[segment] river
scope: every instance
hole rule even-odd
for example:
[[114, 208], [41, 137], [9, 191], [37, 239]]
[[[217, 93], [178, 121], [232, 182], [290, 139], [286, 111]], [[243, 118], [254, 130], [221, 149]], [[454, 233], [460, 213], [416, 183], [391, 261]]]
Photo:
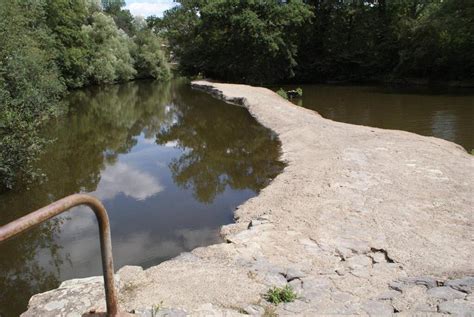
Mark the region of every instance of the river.
[[[474, 89], [413, 87], [365, 86], [317, 85], [299, 85], [303, 90], [303, 98], [292, 100], [295, 104], [315, 110], [326, 118], [342, 122], [388, 129], [404, 130], [427, 136], [433, 136], [457, 143], [470, 152], [474, 149]], [[296, 88], [296, 86], [281, 86], [287, 90]]]
[[[227, 105], [202, 92], [194, 91], [181, 79], [166, 83], [140, 81], [119, 85], [88, 88], [71, 93], [65, 101], [70, 109], [68, 114], [51, 122], [42, 135], [52, 141], [36, 164], [44, 175], [42, 184], [19, 184], [18, 189], [0, 195], [0, 225], [73, 193], [91, 193], [103, 201], [110, 215], [114, 259], [116, 269], [126, 265], [152, 266], [193, 248], [219, 242], [219, 227], [233, 221], [233, 212], [237, 206], [256, 194], [281, 172], [284, 164], [279, 161], [280, 143], [273, 133], [256, 122], [244, 108]], [[470, 90], [395, 89], [384, 87], [359, 86], [303, 85], [303, 97], [292, 102], [317, 111], [324, 117], [338, 121], [390, 129], [398, 129], [441, 138], [458, 143], [469, 151], [474, 150], [474, 92]], [[84, 208], [76, 209], [0, 246], [0, 316], [15, 316], [24, 311], [31, 295], [57, 287], [62, 280], [101, 274], [98, 232], [93, 213]], [[282, 86], [289, 90], [295, 86]]]
[[[48, 139], [56, 140], [48, 146], [36, 165], [45, 176], [41, 184], [18, 184], [17, 189], [0, 195], [0, 224], [4, 224], [65, 196], [75, 193], [89, 193], [99, 198], [108, 210], [111, 226], [114, 261], [116, 269], [126, 265], [151, 266], [195, 248], [220, 242], [219, 232], [220, 226], [233, 222], [233, 213], [236, 207], [256, 194], [283, 169], [283, 164], [279, 161], [280, 143], [273, 133], [259, 124], [244, 108], [229, 106], [202, 92], [194, 91], [182, 79], [167, 83], [140, 81], [119, 85], [89, 88], [71, 93], [65, 101], [70, 107], [69, 114], [51, 122], [42, 135]], [[0, 246], [0, 316], [15, 316], [24, 311], [31, 295], [57, 287], [62, 280], [101, 274], [101, 267], [98, 230], [93, 213], [84, 207], [79, 207]]]

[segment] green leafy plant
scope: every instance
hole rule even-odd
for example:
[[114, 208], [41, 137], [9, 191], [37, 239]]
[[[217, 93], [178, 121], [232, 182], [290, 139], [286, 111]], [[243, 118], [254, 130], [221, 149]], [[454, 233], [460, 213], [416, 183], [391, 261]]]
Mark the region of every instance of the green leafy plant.
[[274, 287], [268, 290], [268, 291], [264, 296], [265, 300], [276, 305], [277, 305], [283, 302], [293, 302], [297, 297], [297, 295], [293, 289], [290, 285], [286, 285], [286, 286], [282, 288]]
[[299, 97], [302, 97], [303, 96], [303, 92], [302, 88], [298, 87], [297, 89], [296, 87], [296, 91]]
[[288, 96], [286, 91], [284, 89], [280, 88], [276, 93], [282, 97], [283, 98], [287, 100], [288, 100]]

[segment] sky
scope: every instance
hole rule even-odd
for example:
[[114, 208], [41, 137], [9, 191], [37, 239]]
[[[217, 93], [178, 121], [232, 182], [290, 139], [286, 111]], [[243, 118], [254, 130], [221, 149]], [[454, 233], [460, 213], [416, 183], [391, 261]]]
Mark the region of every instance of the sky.
[[133, 15], [139, 15], [145, 17], [152, 15], [161, 16], [163, 15], [163, 12], [171, 8], [177, 4], [171, 0], [126, 0], [126, 9], [130, 10]]

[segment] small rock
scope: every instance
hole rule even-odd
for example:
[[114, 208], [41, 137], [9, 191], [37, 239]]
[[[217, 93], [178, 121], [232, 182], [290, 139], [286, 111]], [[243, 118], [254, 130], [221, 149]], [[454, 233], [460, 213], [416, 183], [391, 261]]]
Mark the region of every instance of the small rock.
[[438, 306], [439, 312], [453, 315], [463, 317], [473, 317], [474, 315], [474, 305], [470, 305], [470, 304], [464, 301], [455, 302], [451, 301], [447, 301], [442, 303]]
[[67, 303], [67, 301], [65, 300], [62, 300], [58, 301], [52, 301], [48, 303], [44, 306], [45, 310], [50, 311], [62, 309]]
[[364, 268], [369, 267], [372, 265], [372, 261], [371, 260], [368, 256], [364, 255], [357, 255], [346, 260], [347, 264], [350, 269]]
[[338, 247], [337, 249], [336, 247], [336, 252], [341, 258], [341, 259], [345, 261], [347, 259], [353, 255], [353, 251], [349, 249], [342, 247]]
[[467, 301], [473, 304], [474, 306], [474, 294], [472, 293], [470, 294], [468, 294], [465, 299]]
[[299, 279], [295, 279], [290, 282], [289, 283], [289, 284], [295, 292], [297, 295], [301, 295], [303, 290], [302, 285], [302, 281]]
[[390, 288], [396, 291], [402, 292], [405, 287], [407, 287], [406, 284], [402, 283], [398, 281], [392, 281], [394, 282], [390, 282], [389, 285]]
[[276, 287], [282, 287], [286, 285], [287, 284], [287, 280], [280, 274], [276, 274], [268, 273], [270, 274], [265, 274], [265, 276], [263, 282], [267, 285], [271, 287], [275, 286]]
[[394, 312], [394, 308], [390, 305], [385, 302], [381, 302], [372, 300], [363, 304], [362, 308], [371, 316], [391, 316]]
[[436, 303], [431, 303], [435, 300], [429, 298], [426, 293], [426, 287], [419, 285], [413, 285], [403, 289], [403, 291], [400, 296], [394, 297], [390, 302], [397, 311], [409, 311], [416, 310], [416, 308], [427, 304], [431, 304], [431, 306], [436, 307]]
[[400, 296], [400, 291], [393, 290], [389, 290], [383, 293], [378, 296], [377, 297], [378, 300], [390, 300], [394, 298], [395, 297]]
[[304, 277], [305, 275], [304, 273], [297, 269], [293, 268], [290, 268], [285, 272], [287, 281], [291, 281], [295, 279], [300, 279]]
[[337, 291], [333, 291], [329, 294], [331, 295], [331, 299], [335, 302], [343, 304], [348, 304], [356, 302], [360, 299], [356, 297], [350, 294], [351, 293]]
[[371, 277], [371, 271], [367, 268], [363, 267], [365, 268], [357, 268], [351, 271], [351, 274], [357, 277], [368, 279]]
[[381, 252], [376, 252], [372, 254], [371, 257], [375, 263], [382, 263], [386, 262], [385, 254]]
[[466, 277], [464, 278], [451, 280], [446, 282], [445, 285], [457, 290], [460, 291], [468, 293], [472, 293], [474, 288], [474, 277]]
[[283, 304], [283, 310], [287, 311], [292, 313], [292, 315], [297, 314], [299, 314], [304, 311], [308, 308], [308, 304], [306, 302], [296, 299], [298, 300], [296, 300], [292, 302]]
[[444, 300], [463, 299], [465, 298], [466, 294], [462, 292], [458, 291], [446, 286], [442, 286], [444, 287], [438, 287], [432, 288], [427, 291], [427, 294], [431, 297]]
[[247, 314], [252, 315], [260, 316], [264, 314], [265, 313], [265, 309], [262, 307], [258, 305], [249, 305], [243, 309]]
[[428, 288], [432, 288], [437, 287], [437, 282], [434, 278], [428, 277], [407, 277], [405, 278], [401, 278], [399, 281], [403, 282], [401, 283], [409, 284], [422, 285]]

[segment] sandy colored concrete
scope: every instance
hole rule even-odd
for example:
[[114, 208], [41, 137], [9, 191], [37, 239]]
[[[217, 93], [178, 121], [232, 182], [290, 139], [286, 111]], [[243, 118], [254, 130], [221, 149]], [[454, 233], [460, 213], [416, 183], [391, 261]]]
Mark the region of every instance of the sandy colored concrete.
[[[451, 313], [461, 316], [474, 316], [474, 228], [474, 158], [458, 145], [440, 139], [403, 132], [340, 123], [323, 118], [315, 112], [296, 106], [267, 89], [242, 85], [224, 84], [196, 81], [192, 85], [228, 102], [246, 107], [259, 122], [274, 131], [282, 141], [282, 158], [287, 164], [285, 170], [256, 197], [241, 205], [236, 212], [236, 223], [223, 227], [222, 233], [228, 242], [199, 249], [146, 270], [136, 267], [126, 267], [118, 271], [122, 309], [148, 316], [153, 305], [162, 303], [161, 315], [231, 316], [243, 314], [260, 315], [273, 311], [280, 315], [300, 315], [309, 316], [350, 314], [379, 316], [402, 315], [441, 315]], [[97, 280], [70, 280], [58, 289], [34, 296], [24, 316], [53, 316], [84, 312], [90, 309], [104, 307], [102, 295], [90, 291], [90, 283], [101, 283]], [[281, 286], [290, 284], [300, 296], [295, 302], [272, 307], [261, 297], [272, 286]]]

